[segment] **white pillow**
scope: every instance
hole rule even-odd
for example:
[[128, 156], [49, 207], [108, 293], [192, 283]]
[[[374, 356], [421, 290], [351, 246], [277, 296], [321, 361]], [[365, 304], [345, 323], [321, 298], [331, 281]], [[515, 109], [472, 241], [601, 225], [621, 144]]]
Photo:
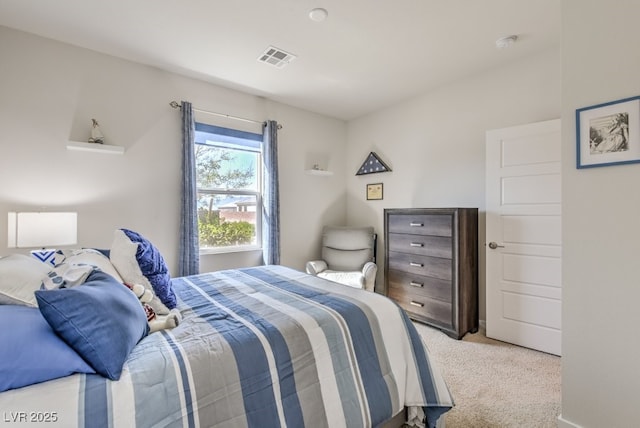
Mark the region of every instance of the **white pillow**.
[[39, 290], [43, 280], [47, 275], [50, 270], [51, 265], [42, 262], [31, 256], [20, 254], [13, 254], [6, 257], [0, 258], [0, 304], [10, 304], [37, 307], [37, 302], [33, 291]]
[[132, 242], [122, 230], [116, 229], [114, 235], [114, 239], [110, 251], [110, 261], [117, 270], [124, 282], [131, 285], [136, 284], [142, 284], [145, 288], [153, 293], [153, 299], [148, 303], [158, 315], [167, 315], [171, 311], [166, 307], [155, 293], [152, 285], [142, 272], [137, 261], [136, 254], [138, 247], [138, 243]]
[[119, 282], [124, 282], [117, 270], [111, 262], [109, 258], [99, 251], [94, 249], [73, 249], [69, 250], [59, 250], [58, 253], [61, 253], [64, 257], [61, 261], [56, 257], [56, 264], [64, 263], [71, 265], [86, 265], [93, 266], [114, 277]]

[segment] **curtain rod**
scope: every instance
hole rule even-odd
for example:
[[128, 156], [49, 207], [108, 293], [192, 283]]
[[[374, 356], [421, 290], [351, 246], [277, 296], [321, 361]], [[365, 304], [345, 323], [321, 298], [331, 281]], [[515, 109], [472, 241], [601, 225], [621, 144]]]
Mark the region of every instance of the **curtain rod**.
[[[233, 119], [246, 122], [260, 124], [265, 126], [266, 122], [263, 122], [230, 115], [198, 109], [196, 108], [192, 108], [194, 111], [202, 113], [207, 114]], [[183, 106], [180, 105], [182, 104], [175, 101], [172, 101], [169, 103], [171, 107], [179, 109]], [[282, 125], [278, 124], [278, 129], [282, 129]]]

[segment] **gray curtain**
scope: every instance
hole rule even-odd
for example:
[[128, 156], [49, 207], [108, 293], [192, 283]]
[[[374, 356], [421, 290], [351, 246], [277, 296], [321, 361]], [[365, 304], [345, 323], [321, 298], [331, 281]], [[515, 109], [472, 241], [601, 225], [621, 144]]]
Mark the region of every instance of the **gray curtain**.
[[263, 143], [263, 159], [264, 167], [262, 215], [262, 229], [263, 263], [266, 265], [275, 265], [280, 264], [280, 239], [279, 188], [278, 171], [277, 138], [278, 125], [276, 121], [267, 121], [264, 128]]
[[195, 132], [195, 125], [191, 103], [182, 101], [181, 106], [183, 136], [182, 147], [183, 151], [182, 170], [181, 222], [180, 231], [179, 256], [179, 276], [193, 275], [199, 273], [199, 253], [197, 207], [197, 199], [194, 144]]

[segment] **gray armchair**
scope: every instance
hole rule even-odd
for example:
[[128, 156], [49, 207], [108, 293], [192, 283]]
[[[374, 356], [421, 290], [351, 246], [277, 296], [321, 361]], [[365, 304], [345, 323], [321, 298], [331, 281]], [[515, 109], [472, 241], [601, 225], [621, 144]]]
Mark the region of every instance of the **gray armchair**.
[[324, 226], [322, 236], [322, 247], [321, 260], [307, 261], [306, 268], [307, 273], [349, 286], [370, 291], [374, 291], [377, 268], [375, 261], [377, 236], [374, 232], [373, 227], [348, 227]]

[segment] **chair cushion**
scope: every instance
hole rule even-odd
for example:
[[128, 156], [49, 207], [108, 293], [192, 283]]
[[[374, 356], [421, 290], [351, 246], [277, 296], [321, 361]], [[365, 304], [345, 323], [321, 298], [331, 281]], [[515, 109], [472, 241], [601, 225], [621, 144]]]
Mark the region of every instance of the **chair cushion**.
[[371, 260], [371, 251], [367, 249], [357, 250], [347, 250], [349, 251], [335, 249], [327, 247], [323, 247], [322, 252], [322, 258], [327, 264], [329, 269], [339, 271], [350, 271], [361, 270], [365, 263]]
[[327, 264], [329, 269], [339, 271], [354, 271], [361, 270], [365, 263], [373, 260], [374, 251], [373, 246], [373, 238], [374, 232], [373, 227], [347, 227], [325, 226], [323, 229], [322, 246], [322, 258]]
[[321, 260], [314, 260], [307, 262], [305, 266], [306, 272], [307, 273], [312, 275], [316, 275], [321, 272], [327, 269], [328, 267], [325, 261]]
[[326, 270], [321, 272], [316, 276], [335, 282], [352, 287], [357, 288], [363, 289], [365, 284], [365, 280], [362, 272], [356, 271], [347, 271], [349, 272], [341, 271]]
[[324, 246], [346, 250], [351, 250], [368, 249], [372, 247], [372, 239], [374, 232], [373, 227], [325, 226], [323, 229], [322, 241]]

